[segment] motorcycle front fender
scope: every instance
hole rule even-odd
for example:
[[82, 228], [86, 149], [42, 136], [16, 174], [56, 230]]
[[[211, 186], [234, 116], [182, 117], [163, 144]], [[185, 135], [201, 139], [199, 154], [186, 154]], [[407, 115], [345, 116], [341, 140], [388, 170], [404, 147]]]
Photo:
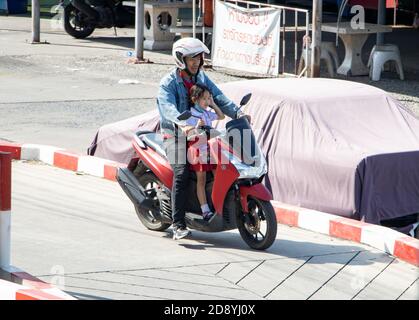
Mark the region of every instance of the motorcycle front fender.
[[251, 196], [258, 199], [266, 201], [270, 201], [274, 199], [271, 193], [266, 187], [266, 186], [260, 183], [250, 186], [240, 186], [239, 190], [240, 194], [240, 200], [243, 211], [243, 212], [248, 213], [249, 209], [248, 208], [248, 197]]

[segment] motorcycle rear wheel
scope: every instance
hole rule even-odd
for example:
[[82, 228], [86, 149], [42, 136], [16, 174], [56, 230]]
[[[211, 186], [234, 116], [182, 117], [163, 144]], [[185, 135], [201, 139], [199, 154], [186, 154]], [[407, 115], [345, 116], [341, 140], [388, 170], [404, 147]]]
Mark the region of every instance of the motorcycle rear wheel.
[[[237, 220], [237, 226], [243, 240], [253, 249], [260, 250], [264, 250], [270, 247], [276, 239], [277, 231], [277, 222], [275, 212], [271, 203], [268, 201], [261, 200], [253, 197], [248, 198], [249, 213], [242, 213], [240, 217]], [[248, 220], [244, 215], [247, 215]]]
[[[155, 231], [163, 231], [170, 227], [171, 224], [162, 222], [159, 218], [160, 212], [160, 204], [157, 196], [153, 199], [155, 203], [155, 210], [151, 211], [152, 210], [141, 209], [136, 207], [136, 211], [137, 215], [141, 222], [147, 229]], [[137, 177], [139, 183], [144, 189], [148, 190], [157, 188], [162, 183], [158, 179], [152, 172], [147, 172]]]
[[81, 26], [77, 23], [77, 19], [79, 19], [80, 11], [71, 4], [68, 4], [64, 10], [64, 28], [67, 33], [75, 38], [80, 39], [86, 38], [91, 35], [95, 31], [95, 27], [89, 25], [85, 26]]

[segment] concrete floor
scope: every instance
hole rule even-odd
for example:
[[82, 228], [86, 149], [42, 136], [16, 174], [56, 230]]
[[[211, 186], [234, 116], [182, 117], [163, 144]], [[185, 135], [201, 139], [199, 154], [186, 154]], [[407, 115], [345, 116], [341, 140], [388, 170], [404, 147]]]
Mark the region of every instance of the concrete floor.
[[141, 225], [130, 202], [117, 183], [60, 169], [34, 162], [20, 162], [13, 162], [12, 235], [12, 264], [42, 279], [52, 283], [81, 299], [414, 299], [419, 300], [419, 268], [415, 267], [370, 247], [296, 228], [279, 225], [277, 239], [273, 246], [264, 252], [249, 249], [236, 231], [217, 233], [206, 233], [194, 231], [192, 238], [178, 241], [171, 240], [171, 230], [164, 232], [151, 232]]

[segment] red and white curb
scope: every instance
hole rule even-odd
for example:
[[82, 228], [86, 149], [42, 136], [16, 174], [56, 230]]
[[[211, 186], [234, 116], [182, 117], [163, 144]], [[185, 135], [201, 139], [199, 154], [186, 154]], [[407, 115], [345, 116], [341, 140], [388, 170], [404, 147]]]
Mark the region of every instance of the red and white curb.
[[[419, 266], [419, 240], [405, 235], [392, 229], [330, 214], [285, 204], [276, 201], [272, 201], [276, 214], [278, 222], [284, 224], [328, 235], [334, 237], [348, 240], [368, 245], [416, 266]], [[62, 149], [49, 146], [30, 144], [19, 144], [0, 141], [0, 151], [7, 151], [13, 153], [13, 159], [22, 160], [38, 160], [54, 166], [74, 171], [77, 171], [115, 181], [116, 170], [120, 167], [125, 167], [127, 165], [96, 157], [79, 155]]]
[[391, 255], [416, 266], [419, 266], [419, 240], [393, 230], [389, 228], [338, 216], [313, 210], [292, 206], [275, 201], [272, 201], [276, 214], [278, 222], [284, 224], [328, 235], [334, 237], [348, 240], [359, 243], [365, 244], [385, 252]]
[[44, 163], [64, 169], [83, 173], [111, 180], [116, 182], [116, 172], [119, 167], [125, 167], [127, 165], [109, 160], [96, 157], [80, 155], [76, 153], [59, 148], [50, 146], [34, 144], [19, 144], [2, 141], [0, 141], [0, 151], [8, 152], [12, 152], [12, 159], [19, 160], [28, 160], [40, 161]]
[[5, 280], [0, 280], [0, 300], [76, 300], [75, 298], [50, 284], [43, 281], [25, 272], [13, 267], [10, 267], [6, 270], [2, 270], [2, 275]]

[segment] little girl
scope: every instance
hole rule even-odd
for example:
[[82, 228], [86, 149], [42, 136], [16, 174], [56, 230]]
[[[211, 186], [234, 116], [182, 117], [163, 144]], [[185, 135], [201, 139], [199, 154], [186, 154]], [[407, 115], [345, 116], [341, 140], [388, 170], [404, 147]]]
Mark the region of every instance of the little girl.
[[[214, 214], [210, 209], [207, 202], [205, 187], [206, 183], [206, 172], [215, 170], [216, 165], [208, 163], [208, 143], [199, 144], [197, 138], [193, 141], [188, 142], [188, 156], [193, 164], [190, 165], [191, 169], [196, 172], [197, 180], [197, 196], [200, 203], [204, 221], [208, 221]], [[190, 99], [193, 105], [191, 109], [192, 117], [187, 120], [187, 124], [197, 128], [204, 125], [211, 126], [213, 120], [221, 120], [225, 118], [225, 116], [218, 106], [214, 102], [208, 88], [200, 84], [196, 84], [190, 88]], [[208, 110], [208, 107], [212, 108], [215, 112]]]

